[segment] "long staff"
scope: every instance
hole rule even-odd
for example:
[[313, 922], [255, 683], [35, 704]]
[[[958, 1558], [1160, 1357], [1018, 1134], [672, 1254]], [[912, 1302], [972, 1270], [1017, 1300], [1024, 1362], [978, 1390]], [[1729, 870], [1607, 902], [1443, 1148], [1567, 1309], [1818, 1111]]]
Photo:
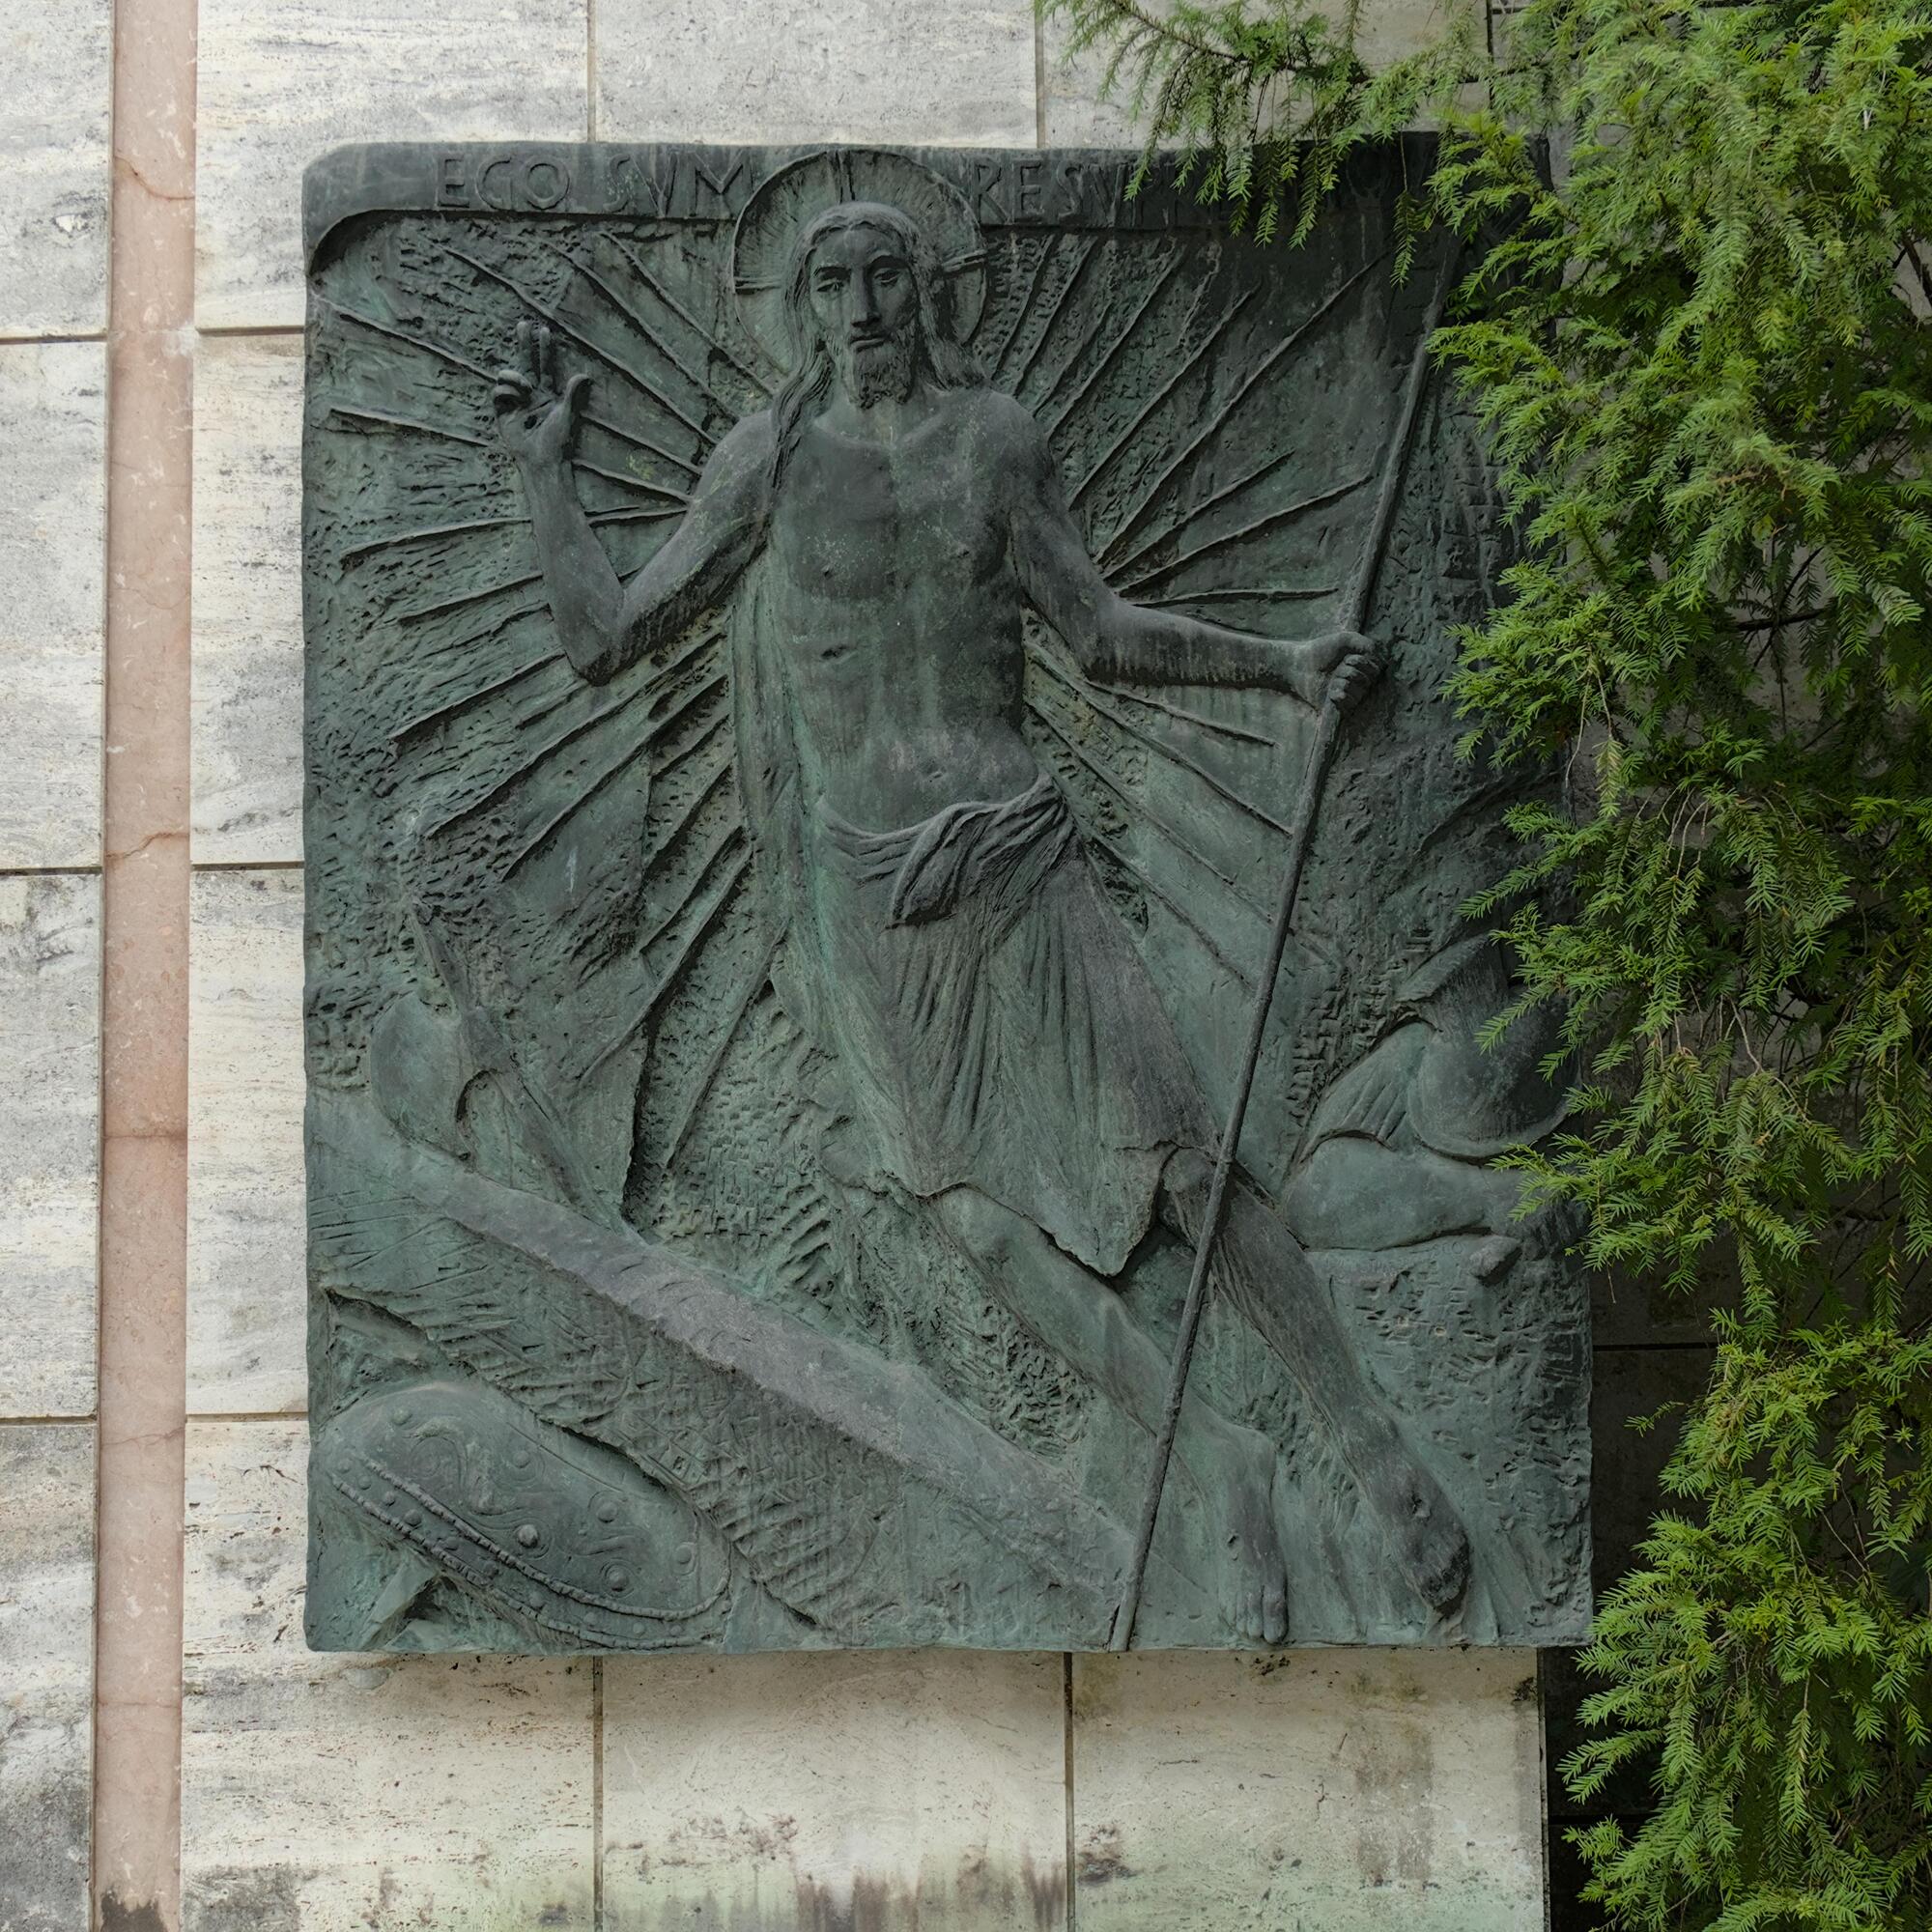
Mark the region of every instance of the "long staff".
[[[1119, 1653], [1129, 1649], [1203, 1311], [1213, 1250], [1223, 1224], [1230, 1182], [1319, 808], [1339, 739], [1341, 711], [1331, 698], [1322, 703], [1290, 830], [1289, 858], [1249, 1025], [1246, 1044], [1203, 1217], [1153, 1457], [1145, 1490], [1134, 1552], [1115, 1619], [1110, 1647]], [[1451, 249], [1424, 322], [1408, 373], [1402, 409], [1387, 455], [1365, 547], [1345, 609], [1345, 627], [1360, 633], [1368, 618], [1427, 382], [1429, 343], [1438, 324], [1460, 250]]]

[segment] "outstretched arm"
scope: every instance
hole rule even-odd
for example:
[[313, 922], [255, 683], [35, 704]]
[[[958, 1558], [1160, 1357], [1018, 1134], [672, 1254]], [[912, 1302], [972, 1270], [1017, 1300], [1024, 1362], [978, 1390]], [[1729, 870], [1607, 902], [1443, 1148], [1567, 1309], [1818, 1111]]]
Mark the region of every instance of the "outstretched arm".
[[1028, 417], [1016, 432], [1013, 469], [1018, 486], [1011, 543], [1026, 597], [1065, 641], [1084, 670], [1097, 677], [1122, 682], [1261, 687], [1288, 691], [1315, 708], [1329, 700], [1346, 709], [1379, 673], [1382, 654], [1373, 640], [1348, 628], [1305, 639], [1273, 639], [1130, 603], [1110, 587], [1094, 564], [1066, 505], [1045, 440]]
[[747, 418], [723, 439], [696, 483], [685, 514], [670, 537], [628, 585], [619, 579], [579, 501], [569, 462], [587, 377], [578, 375], [557, 385], [554, 344], [548, 327], [521, 325], [519, 332], [526, 368], [500, 370], [494, 397], [500, 438], [519, 465], [551, 609], [564, 651], [581, 676], [602, 683], [681, 631], [723, 597], [762, 543], [768, 508], [768, 425], [764, 416]]

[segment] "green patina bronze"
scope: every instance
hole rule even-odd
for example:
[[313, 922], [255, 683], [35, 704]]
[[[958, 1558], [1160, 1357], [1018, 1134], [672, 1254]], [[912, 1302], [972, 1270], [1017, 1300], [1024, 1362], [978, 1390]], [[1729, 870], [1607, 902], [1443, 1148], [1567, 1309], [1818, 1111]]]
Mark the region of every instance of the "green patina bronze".
[[[1456, 625], [1480, 613], [1502, 541], [1479, 441], [1433, 382], [1420, 347], [1453, 265], [1389, 276], [1401, 155], [1363, 161], [1307, 250], [1250, 248], [1113, 155], [603, 147], [350, 149], [312, 169], [305, 477], [313, 1480], [309, 1636], [318, 1646], [574, 1650], [946, 1643], [1002, 1647], [1575, 1640], [1588, 1619], [1585, 1296], [1560, 1222], [1516, 1218], [1517, 1183], [1487, 1157], [1556, 1123], [1541, 1037], [1474, 1037], [1509, 996], [1502, 961], [1458, 909], [1495, 871], [1508, 795], [1462, 761], [1438, 693]], [[1252, 1092], [1224, 1202], [1210, 1184], [1230, 1102]], [[1200, 1346], [1180, 1307], [1194, 1251], [1207, 1256]], [[1171, 1464], [1157, 1451], [1170, 1386], [1185, 1389]]]

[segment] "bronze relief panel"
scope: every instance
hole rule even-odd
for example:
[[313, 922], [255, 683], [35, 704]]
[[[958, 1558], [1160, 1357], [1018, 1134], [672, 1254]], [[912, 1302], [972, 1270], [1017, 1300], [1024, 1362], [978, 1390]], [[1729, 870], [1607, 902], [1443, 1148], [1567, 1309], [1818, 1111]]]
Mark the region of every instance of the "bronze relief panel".
[[1393, 276], [1402, 154], [1361, 160], [1301, 251], [1234, 239], [1119, 155], [600, 147], [345, 149], [310, 171], [305, 495], [312, 1507], [309, 1638], [319, 1646], [561, 1650], [950, 1644], [1019, 1648], [1576, 1640], [1588, 1621], [1587, 1314], [1571, 1230], [1487, 1160], [1560, 1118], [1533, 1027], [1486, 1051], [1475, 1036], [1509, 998], [1505, 966], [1462, 906], [1502, 869], [1510, 788], [1463, 757], [1439, 685], [1507, 551], [1479, 440], [1421, 351], [1456, 268], [1439, 254]]

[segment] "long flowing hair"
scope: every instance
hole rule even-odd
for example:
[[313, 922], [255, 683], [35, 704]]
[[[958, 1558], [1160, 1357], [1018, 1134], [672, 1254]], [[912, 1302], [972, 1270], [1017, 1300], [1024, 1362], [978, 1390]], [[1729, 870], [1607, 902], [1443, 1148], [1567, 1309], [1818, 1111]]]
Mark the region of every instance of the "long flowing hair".
[[770, 473], [774, 493], [781, 482], [810, 418], [834, 384], [835, 365], [810, 306], [810, 268], [813, 249], [827, 235], [860, 227], [876, 228], [892, 237], [909, 263], [917, 296], [915, 367], [935, 387], [947, 389], [974, 386], [983, 380], [969, 352], [954, 338], [950, 290], [933, 247], [909, 216], [889, 204], [848, 201], [824, 212], [802, 231], [794, 250], [783, 308], [794, 350], [794, 365], [777, 392], [772, 405], [775, 435]]

